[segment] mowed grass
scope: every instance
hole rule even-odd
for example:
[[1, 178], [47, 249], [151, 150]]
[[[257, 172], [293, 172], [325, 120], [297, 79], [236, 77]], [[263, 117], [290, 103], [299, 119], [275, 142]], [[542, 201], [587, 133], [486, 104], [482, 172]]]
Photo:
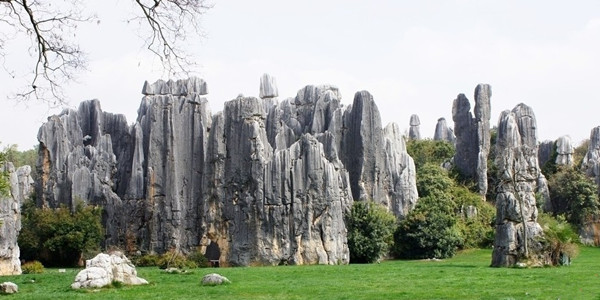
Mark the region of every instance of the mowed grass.
[[[156, 268], [138, 268], [138, 275], [151, 283], [146, 286], [107, 288], [94, 291], [76, 291], [69, 288], [78, 270], [68, 268], [66, 273], [59, 273], [57, 269], [47, 269], [45, 274], [35, 275], [5, 276], [0, 280], [17, 282], [20, 290], [19, 294], [6, 296], [6, 299], [196, 299], [431, 299], [600, 299], [600, 248], [581, 248], [581, 253], [570, 267], [525, 269], [489, 267], [492, 250], [473, 250], [461, 252], [455, 258], [439, 261], [385, 261], [380, 264], [329, 266], [294, 266], [197, 269], [187, 274], [167, 274]], [[202, 275], [215, 272], [227, 277], [233, 282], [228, 285], [211, 287], [199, 285]]]

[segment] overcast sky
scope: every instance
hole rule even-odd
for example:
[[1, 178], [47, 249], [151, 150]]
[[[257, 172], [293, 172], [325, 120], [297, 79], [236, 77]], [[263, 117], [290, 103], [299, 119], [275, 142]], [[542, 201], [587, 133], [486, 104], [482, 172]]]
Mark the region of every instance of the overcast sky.
[[[420, 115], [422, 136], [432, 137], [437, 119], [444, 116], [452, 126], [451, 113], [452, 101], [462, 92], [472, 101], [475, 86], [479, 83], [492, 84], [492, 125], [497, 124], [500, 112], [523, 102], [533, 108], [537, 118], [539, 140], [553, 139], [569, 134], [576, 144], [588, 137], [591, 129], [600, 125], [600, 100], [596, 89], [600, 82], [600, 1], [515, 1], [511, 0], [377, 1], [338, 1], [214, 0], [215, 5], [204, 18], [202, 24], [207, 37], [202, 40], [190, 40], [189, 45], [201, 67], [197, 75], [208, 82], [208, 97], [213, 113], [223, 109], [223, 103], [241, 94], [258, 97], [260, 76], [266, 72], [276, 77], [281, 100], [293, 96], [305, 85], [333, 84], [339, 87], [345, 104], [351, 104], [355, 92], [366, 89], [374, 96], [384, 123], [397, 122], [403, 130], [408, 128], [410, 114]], [[97, 12], [101, 23], [82, 26], [78, 37], [89, 58], [89, 71], [78, 76], [79, 83], [66, 87], [71, 107], [76, 108], [82, 100], [98, 98], [104, 111], [125, 114], [130, 123], [136, 120], [144, 80], [153, 81], [163, 76], [156, 61], [143, 50], [135, 29], [124, 22], [132, 8], [131, 0], [110, 0], [112, 5], [105, 5], [107, 1], [91, 1], [87, 9]], [[61, 112], [39, 103], [18, 104], [6, 99], [6, 95], [16, 90], [21, 82], [2, 73], [0, 77], [0, 139], [2, 145], [17, 144], [22, 151], [37, 143], [37, 130], [49, 114]], [[12, 62], [20, 65], [28, 56], [16, 53]]]

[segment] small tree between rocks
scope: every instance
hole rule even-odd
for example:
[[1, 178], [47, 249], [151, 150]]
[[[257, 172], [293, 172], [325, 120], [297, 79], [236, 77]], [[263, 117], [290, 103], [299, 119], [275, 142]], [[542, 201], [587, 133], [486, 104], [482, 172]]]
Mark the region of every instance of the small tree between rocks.
[[386, 255], [393, 244], [393, 234], [396, 222], [395, 216], [384, 207], [371, 201], [356, 201], [353, 205], [350, 213], [347, 217], [348, 239], [348, 243], [350, 254], [350, 263], [372, 263]]

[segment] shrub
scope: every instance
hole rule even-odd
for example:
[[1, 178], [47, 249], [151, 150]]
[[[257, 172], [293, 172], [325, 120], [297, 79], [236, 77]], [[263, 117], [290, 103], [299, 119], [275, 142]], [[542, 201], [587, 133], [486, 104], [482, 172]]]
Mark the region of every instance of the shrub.
[[148, 254], [144, 255], [140, 255], [131, 257], [131, 260], [134, 265], [140, 267], [154, 267], [159, 265], [160, 256], [156, 254]]
[[445, 141], [438, 141], [426, 139], [424, 140], [409, 140], [406, 145], [408, 154], [413, 158], [417, 170], [420, 170], [426, 163], [430, 163], [439, 166], [448, 161], [455, 155], [455, 149], [452, 143]]
[[[492, 246], [494, 237], [494, 228], [492, 225], [495, 213], [495, 208], [489, 203], [482, 200], [480, 194], [471, 191], [467, 188], [463, 186], [457, 186], [451, 189], [451, 198], [456, 205], [458, 210], [457, 225], [463, 239], [461, 248], [465, 249], [472, 248], [487, 248]], [[478, 213], [474, 216], [467, 216], [466, 211], [467, 207], [474, 207]]]
[[592, 180], [575, 168], [565, 168], [560, 170], [550, 178], [548, 183], [553, 211], [555, 215], [564, 215], [567, 221], [576, 226], [580, 226], [600, 216], [600, 203], [597, 192], [597, 186]]
[[187, 259], [188, 258], [176, 249], [170, 249], [170, 250], [161, 255], [159, 259], [157, 264], [159, 268], [164, 269], [170, 268], [172, 267], [181, 269], [190, 268], [196, 268], [199, 266], [195, 262]]
[[347, 217], [348, 239], [348, 245], [350, 253], [350, 262], [355, 263], [373, 263], [388, 253], [389, 249], [393, 244], [393, 234], [396, 221], [395, 217], [382, 206], [371, 201], [364, 202], [358, 201], [353, 204], [350, 214]]
[[35, 261], [31, 261], [24, 263], [21, 267], [23, 275], [24, 274], [40, 274], [44, 272], [44, 267], [42, 263], [36, 260]]
[[189, 254], [188, 253], [187, 259], [190, 261], [195, 263], [198, 267], [203, 268], [210, 267], [211, 265], [207, 258], [205, 256], [200, 250], [198, 247], [197, 249]]
[[459, 231], [456, 225], [457, 220], [454, 212], [456, 208], [454, 203], [444, 194], [438, 194], [420, 198], [414, 210], [409, 213], [405, 219], [401, 221], [394, 235], [395, 245], [395, 254], [400, 258], [418, 259], [427, 258], [439, 258], [439, 259], [451, 257], [455, 254], [456, 250], [462, 241]]
[[102, 209], [94, 206], [86, 206], [82, 201], [78, 201], [73, 211], [63, 206], [56, 209], [42, 208], [37, 208], [32, 200], [23, 204], [22, 215], [22, 228], [18, 240], [21, 250], [21, 258], [28, 260], [39, 260], [46, 265], [61, 266], [74, 266], [79, 264], [83, 258], [84, 253], [98, 251], [103, 237], [103, 228], [101, 224], [101, 217]]
[[572, 225], [567, 222], [563, 216], [559, 216], [555, 218], [548, 214], [540, 214], [538, 217], [538, 223], [542, 226], [544, 233], [542, 240], [547, 247], [553, 265], [557, 265], [570, 264], [570, 260], [578, 255], [579, 249], [578, 243], [580, 238], [572, 226]]

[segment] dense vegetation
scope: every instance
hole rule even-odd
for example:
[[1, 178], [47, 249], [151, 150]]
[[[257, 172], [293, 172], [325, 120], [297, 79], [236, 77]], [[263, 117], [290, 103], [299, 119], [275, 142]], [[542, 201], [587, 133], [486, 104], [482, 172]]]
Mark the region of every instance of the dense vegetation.
[[[460, 252], [453, 258], [439, 261], [425, 260], [404, 261], [400, 260], [383, 261], [379, 264], [358, 264], [331, 266], [316, 265], [312, 266], [284, 266], [241, 268], [197, 269], [180, 274], [170, 274], [155, 267], [138, 268], [138, 275], [151, 283], [146, 286], [123, 286], [90, 291], [76, 291], [69, 288], [79, 269], [69, 269], [64, 273], [59, 273], [57, 269], [46, 269], [45, 273], [3, 277], [3, 281], [11, 281], [19, 284], [19, 293], [7, 298], [14, 299], [599, 299], [600, 292], [598, 288], [600, 263], [600, 249], [584, 247], [576, 261], [570, 267], [521, 269], [515, 268], [490, 268], [491, 250], [472, 250]], [[229, 278], [233, 283], [224, 286], [208, 287], [200, 285], [201, 276], [215, 271]]]
[[56, 209], [44, 208], [38, 208], [33, 201], [28, 201], [22, 207], [22, 229], [18, 238], [18, 243], [21, 249], [21, 258], [27, 261], [38, 260], [47, 266], [72, 266], [81, 265], [85, 254], [96, 255], [100, 249], [100, 244], [104, 237], [101, 221], [102, 208], [86, 205], [82, 201], [77, 202], [73, 211], [66, 207], [61, 207]]
[[384, 207], [371, 201], [366, 202], [356, 201], [353, 205], [350, 213], [347, 217], [348, 245], [350, 252], [350, 261], [354, 263], [372, 263], [378, 260], [387, 254], [389, 249], [393, 246], [393, 234], [396, 222], [395, 216]]

